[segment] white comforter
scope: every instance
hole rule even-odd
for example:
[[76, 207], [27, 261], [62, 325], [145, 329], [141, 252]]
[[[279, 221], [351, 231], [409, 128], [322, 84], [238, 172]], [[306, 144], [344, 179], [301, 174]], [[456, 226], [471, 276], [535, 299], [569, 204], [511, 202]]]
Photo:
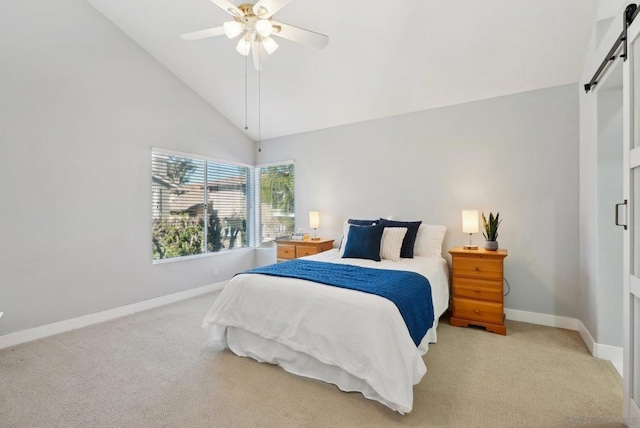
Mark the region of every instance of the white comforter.
[[[425, 275], [431, 283], [436, 320], [418, 348], [413, 342], [400, 312], [392, 302], [379, 296], [315, 283], [303, 280], [262, 275], [238, 275], [229, 282], [205, 317], [203, 325], [214, 341], [228, 347], [227, 334], [230, 330], [247, 331], [253, 337], [283, 345], [306, 359], [317, 360], [325, 367], [334, 366], [363, 382], [363, 386], [355, 388], [350, 385], [349, 390], [355, 389], [401, 413], [410, 412], [413, 402], [413, 385], [418, 383], [427, 371], [421, 355], [427, 351], [429, 342], [435, 342], [437, 320], [447, 307], [449, 298], [447, 266], [445, 259], [418, 257], [394, 262], [385, 260], [378, 262], [356, 259], [341, 259], [336, 249], [305, 259], [386, 269], [409, 270]], [[295, 373], [332, 382], [344, 389], [333, 377], [325, 377], [312, 370], [308, 374], [299, 367], [291, 369], [286, 364], [280, 364], [286, 369]], [[272, 360], [248, 353], [260, 361]]]

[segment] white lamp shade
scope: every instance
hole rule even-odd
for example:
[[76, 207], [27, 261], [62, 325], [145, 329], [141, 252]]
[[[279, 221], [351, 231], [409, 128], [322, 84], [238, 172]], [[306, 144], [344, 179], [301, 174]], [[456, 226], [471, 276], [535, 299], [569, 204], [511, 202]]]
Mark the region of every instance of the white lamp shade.
[[462, 227], [463, 233], [478, 233], [479, 229], [479, 219], [477, 210], [463, 210], [462, 213]]
[[310, 228], [315, 229], [319, 228], [320, 226], [319, 212], [317, 211], [310, 211], [309, 214], [309, 220]]
[[275, 41], [275, 40], [269, 37], [267, 37], [262, 40], [262, 44], [268, 54], [271, 55], [279, 46]]
[[251, 46], [250, 42], [244, 38], [241, 38], [238, 43], [236, 47], [236, 51], [242, 55], [244, 56], [248, 56], [250, 52]]
[[230, 39], [232, 39], [236, 37], [241, 34], [244, 30], [244, 26], [240, 23], [236, 21], [228, 21], [223, 24], [223, 29], [226, 36]]
[[273, 28], [272, 23], [268, 20], [258, 20], [255, 25], [255, 28], [258, 33], [263, 37], [269, 37], [273, 32]]

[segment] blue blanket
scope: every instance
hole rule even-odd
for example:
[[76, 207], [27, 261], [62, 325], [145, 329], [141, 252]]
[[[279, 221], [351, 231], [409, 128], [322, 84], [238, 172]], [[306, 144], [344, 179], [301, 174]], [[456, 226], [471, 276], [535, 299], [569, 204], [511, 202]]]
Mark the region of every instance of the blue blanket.
[[331, 263], [302, 260], [297, 259], [253, 269], [243, 272], [245, 274], [258, 274], [301, 279], [332, 286], [360, 291], [380, 296], [386, 298], [395, 304], [403, 317], [414, 343], [418, 346], [428, 330], [434, 325], [434, 314], [431, 289], [429, 281], [423, 276], [414, 272], [369, 268]]

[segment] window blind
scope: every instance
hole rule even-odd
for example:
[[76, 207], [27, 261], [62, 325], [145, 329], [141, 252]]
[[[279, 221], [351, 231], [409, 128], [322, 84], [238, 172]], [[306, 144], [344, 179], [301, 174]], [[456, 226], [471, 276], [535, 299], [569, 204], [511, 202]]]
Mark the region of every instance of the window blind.
[[227, 163], [179, 156], [154, 150], [152, 154], [152, 238], [153, 260], [181, 257], [249, 246], [247, 214], [253, 198], [246, 196], [251, 189], [248, 185], [251, 171], [251, 167]]
[[214, 252], [226, 249], [240, 248], [249, 246], [247, 221], [248, 203], [249, 176], [250, 172], [249, 167], [208, 161], [206, 164], [207, 168], [207, 191], [206, 196], [207, 216], [207, 252]]
[[258, 168], [258, 172], [260, 208], [260, 244], [265, 245], [272, 244], [277, 238], [290, 236], [295, 230], [295, 171], [293, 162], [266, 166]]

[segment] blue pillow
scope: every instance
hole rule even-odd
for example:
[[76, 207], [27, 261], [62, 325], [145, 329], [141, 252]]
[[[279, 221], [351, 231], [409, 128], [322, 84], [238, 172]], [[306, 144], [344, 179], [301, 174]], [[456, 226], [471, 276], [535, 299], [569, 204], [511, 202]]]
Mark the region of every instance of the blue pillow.
[[360, 226], [370, 226], [375, 225], [379, 223], [379, 220], [366, 220], [352, 219], [348, 219], [348, 224]]
[[422, 222], [423, 221], [408, 222], [387, 220], [382, 218], [380, 220], [380, 224], [385, 227], [407, 227], [407, 232], [403, 240], [400, 256], [402, 258], [413, 258], [414, 254], [414, 247], [417, 236], [418, 230]]
[[379, 225], [370, 226], [350, 227], [344, 253], [341, 258], [353, 258], [368, 259], [376, 261], [380, 261], [380, 248], [382, 235], [384, 227]]
[[[351, 225], [360, 226], [370, 226], [375, 225], [379, 223], [379, 220], [368, 220], [352, 219], [348, 219], [347, 223]], [[344, 236], [343, 234], [339, 247], [339, 251], [341, 250], [344, 240]]]

